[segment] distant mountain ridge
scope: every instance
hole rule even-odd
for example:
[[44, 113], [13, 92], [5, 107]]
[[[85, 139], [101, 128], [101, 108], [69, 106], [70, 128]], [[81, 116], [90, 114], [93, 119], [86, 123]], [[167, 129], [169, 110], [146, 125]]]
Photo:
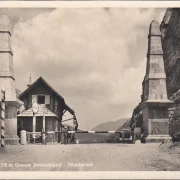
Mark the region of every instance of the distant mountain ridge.
[[[111, 144], [112, 140], [110, 139], [117, 139], [116, 135], [114, 134], [110, 136], [110, 134], [98, 134], [82, 133], [78, 133], [77, 132], [76, 137], [79, 141], [80, 144], [91, 143], [101, 143], [110, 142]], [[127, 128], [129, 125], [129, 118], [121, 118], [123, 119], [119, 119], [116, 121], [112, 121], [104, 123], [101, 124], [92, 129], [94, 131], [117, 131], [121, 129], [122, 128]], [[73, 127], [71, 126], [69, 126], [71, 131], [72, 129], [73, 131]], [[78, 129], [78, 131], [83, 131], [79, 129]], [[113, 140], [114, 143], [117, 140]], [[64, 125], [68, 126], [65, 124], [64, 124]]]
[[92, 129], [92, 131], [116, 131], [121, 127], [123, 126], [125, 122], [128, 122], [126, 121], [130, 118], [122, 118], [120, 119], [119, 119], [115, 121], [111, 121], [104, 123], [100, 124]]

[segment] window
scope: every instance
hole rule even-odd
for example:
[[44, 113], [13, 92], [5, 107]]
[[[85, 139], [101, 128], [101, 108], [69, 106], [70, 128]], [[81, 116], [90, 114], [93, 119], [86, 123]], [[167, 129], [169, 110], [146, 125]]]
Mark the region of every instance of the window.
[[50, 95], [40, 94], [36, 95], [32, 95], [32, 101], [34, 101], [38, 103], [39, 104], [50, 104]]
[[37, 98], [37, 103], [40, 104], [45, 104], [45, 95], [38, 95]]

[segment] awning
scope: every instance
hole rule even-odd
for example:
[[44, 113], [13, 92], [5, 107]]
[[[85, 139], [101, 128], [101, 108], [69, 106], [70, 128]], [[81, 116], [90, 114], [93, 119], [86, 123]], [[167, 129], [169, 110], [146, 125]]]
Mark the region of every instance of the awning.
[[[43, 105], [39, 105], [38, 112], [37, 111], [36, 116], [43, 116], [44, 115], [50, 117], [54, 117], [58, 118], [58, 116], [52, 112]], [[27, 110], [22, 112], [21, 113], [16, 116], [18, 117], [33, 117], [33, 113], [32, 108], [31, 108]]]

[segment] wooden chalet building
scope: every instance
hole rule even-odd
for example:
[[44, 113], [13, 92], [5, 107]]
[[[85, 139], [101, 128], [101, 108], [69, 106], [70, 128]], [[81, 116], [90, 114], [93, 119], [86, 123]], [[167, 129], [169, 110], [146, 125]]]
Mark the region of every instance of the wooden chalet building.
[[[64, 98], [57, 92], [41, 77], [39, 77], [33, 84], [29, 84], [27, 89], [19, 95], [19, 99], [24, 103], [21, 112], [17, 115], [18, 123], [18, 135], [20, 135], [20, 131], [23, 130], [30, 132], [41, 132], [43, 128], [46, 131], [60, 131], [61, 129], [61, 123], [63, 114], [67, 111], [74, 116], [75, 116], [75, 112], [66, 104]], [[32, 100], [33, 100], [35, 99], [38, 105], [38, 110], [36, 114], [33, 113], [32, 106]], [[47, 140], [52, 141], [52, 135], [48, 135]], [[56, 142], [60, 142], [60, 135], [58, 138], [58, 135], [55, 139]]]

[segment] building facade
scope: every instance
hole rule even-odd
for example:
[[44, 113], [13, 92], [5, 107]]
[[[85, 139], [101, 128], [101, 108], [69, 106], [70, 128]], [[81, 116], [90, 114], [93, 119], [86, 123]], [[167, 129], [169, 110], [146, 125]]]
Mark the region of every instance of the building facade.
[[[25, 130], [29, 132], [40, 132], [43, 130], [47, 132], [59, 131], [63, 128], [61, 128], [61, 123], [63, 114], [67, 111], [74, 117], [75, 116], [75, 112], [66, 104], [64, 98], [57, 92], [41, 77], [40, 77], [32, 84], [28, 84], [28, 88], [23, 92], [20, 94], [19, 99], [23, 102], [23, 106], [21, 108], [21, 112], [17, 115], [18, 119], [18, 135], [20, 135], [20, 130]], [[37, 113], [33, 113], [33, 102], [37, 102]], [[60, 142], [62, 137], [57, 135], [53, 141]], [[47, 135], [47, 141], [52, 141], [52, 134], [48, 134], [50, 135]]]

